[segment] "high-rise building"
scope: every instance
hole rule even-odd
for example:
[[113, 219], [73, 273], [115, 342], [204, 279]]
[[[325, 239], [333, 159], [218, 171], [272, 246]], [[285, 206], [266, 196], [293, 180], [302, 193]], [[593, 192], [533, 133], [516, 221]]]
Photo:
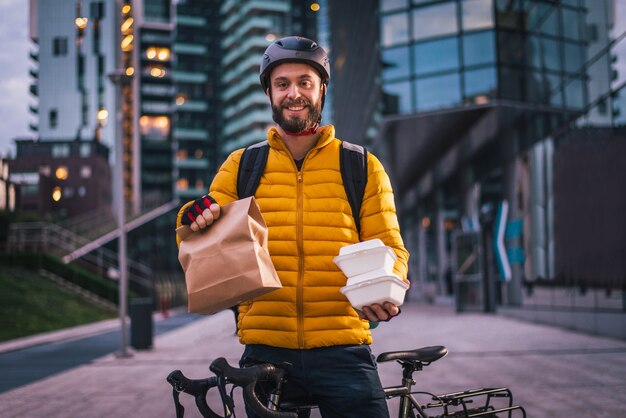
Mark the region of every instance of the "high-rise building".
[[219, 144], [222, 122], [220, 101], [221, 81], [222, 33], [220, 29], [220, 0], [179, 0], [176, 6], [176, 27], [175, 40], [173, 48], [175, 57], [174, 68], [174, 79], [176, 91], [176, 109], [173, 136], [176, 146], [175, 166], [176, 170], [176, 196], [186, 201], [205, 194], [221, 159]]
[[74, 139], [97, 140], [111, 147], [114, 142], [114, 124], [107, 123], [115, 114], [115, 88], [107, 79], [107, 74], [116, 68], [115, 20], [116, 10], [114, 2], [97, 1], [87, 2], [72, 0], [30, 0], [29, 34], [36, 48], [31, 54], [33, 62], [31, 91], [37, 103], [31, 110], [37, 120], [31, 126], [42, 140], [63, 140]]
[[260, 87], [259, 76], [260, 60], [265, 50], [273, 41], [285, 36], [298, 35], [315, 39], [317, 34], [316, 17], [316, 10], [312, 10], [309, 3], [296, 0], [226, 0], [221, 7], [222, 18], [221, 29], [224, 35], [222, 43], [224, 54], [222, 61], [222, 80], [224, 88], [221, 96], [223, 121], [222, 153], [227, 154], [236, 149], [265, 139], [267, 128], [273, 123], [268, 99]]
[[[455, 293], [458, 308], [495, 310], [497, 305], [524, 317], [625, 337], [622, 326], [600, 327], [592, 324], [623, 324], [623, 305], [612, 290], [623, 288], [626, 266], [618, 255], [626, 248], [614, 231], [626, 231], [623, 194], [613, 193], [626, 187], [623, 157], [625, 32], [626, 2], [619, 0], [448, 0], [436, 1], [380, 0], [382, 78], [385, 121], [377, 146], [391, 171], [407, 246], [412, 250], [411, 269], [415, 289], [432, 296]], [[571, 313], [562, 317], [550, 313], [557, 307]], [[603, 216], [597, 217], [593, 205], [603, 206]], [[605, 313], [615, 320], [598, 320]]]

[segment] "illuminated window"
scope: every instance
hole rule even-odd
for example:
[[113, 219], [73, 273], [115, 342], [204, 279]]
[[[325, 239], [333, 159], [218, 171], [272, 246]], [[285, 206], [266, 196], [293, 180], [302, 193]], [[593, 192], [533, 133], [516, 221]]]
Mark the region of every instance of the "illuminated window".
[[52, 197], [53, 201], [57, 202], [61, 199], [62, 195], [62, 193], [61, 188], [57, 186], [56, 188], [55, 186], [52, 192]]
[[179, 190], [187, 190], [189, 187], [189, 183], [187, 179], [183, 178], [179, 179], [178, 179], [176, 183], [178, 191]]
[[56, 168], [55, 174], [56, 178], [60, 180], [67, 180], [69, 175], [69, 172], [67, 167], [65, 166], [60, 166]]
[[80, 172], [81, 179], [82, 178], [90, 178], [92, 173], [92, 170], [90, 166], [82, 166]]
[[197, 179], [195, 183], [195, 188], [199, 189], [203, 189], [205, 188], [204, 183], [205, 182], [201, 179]]
[[170, 130], [170, 122], [169, 117], [165, 116], [149, 116], [145, 115], [140, 117], [140, 131], [142, 135], [155, 140], [164, 140], [168, 137]]
[[146, 57], [151, 60], [166, 61], [170, 60], [170, 56], [171, 54], [170, 49], [166, 48], [152, 47], [148, 47], [146, 50]]
[[203, 157], [203, 153], [202, 149], [197, 149], [194, 154], [195, 158], [201, 158]]

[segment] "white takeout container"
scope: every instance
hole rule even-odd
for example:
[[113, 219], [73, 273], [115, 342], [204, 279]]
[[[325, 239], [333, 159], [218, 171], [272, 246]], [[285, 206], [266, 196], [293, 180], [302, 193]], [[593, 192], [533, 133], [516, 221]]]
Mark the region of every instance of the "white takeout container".
[[386, 276], [387, 276], [391, 273], [384, 268], [380, 268], [371, 271], [353, 276], [348, 277], [346, 285], [353, 285], [358, 283], [375, 279]]
[[352, 285], [343, 286], [340, 290], [348, 299], [354, 308], [360, 309], [364, 306], [369, 306], [376, 303], [390, 302], [398, 306], [402, 304], [409, 285], [395, 275], [392, 274], [367, 281], [360, 282]]
[[348, 278], [375, 270], [382, 269], [386, 275], [392, 274], [394, 264], [397, 258], [395, 253], [392, 248], [384, 245], [380, 239], [374, 239], [342, 247], [338, 255], [333, 260]]

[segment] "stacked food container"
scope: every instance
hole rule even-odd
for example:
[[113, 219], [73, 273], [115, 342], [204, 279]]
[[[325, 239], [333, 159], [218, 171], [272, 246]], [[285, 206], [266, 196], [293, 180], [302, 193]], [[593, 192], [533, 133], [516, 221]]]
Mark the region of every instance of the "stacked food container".
[[337, 257], [333, 260], [347, 277], [347, 284], [339, 290], [348, 298], [354, 308], [360, 309], [364, 306], [369, 306], [375, 303], [381, 304], [385, 302], [391, 302], [398, 306], [403, 303], [408, 284], [392, 272], [397, 257], [392, 248], [385, 246], [380, 239], [374, 239], [342, 247]]

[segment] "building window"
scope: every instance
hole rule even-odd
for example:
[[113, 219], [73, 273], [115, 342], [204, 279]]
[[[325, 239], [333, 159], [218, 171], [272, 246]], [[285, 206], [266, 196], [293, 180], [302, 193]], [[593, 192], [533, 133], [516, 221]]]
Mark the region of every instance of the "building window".
[[453, 34], [458, 32], [458, 23], [456, 11], [456, 2], [454, 3], [447, 3], [415, 9], [413, 12], [413, 40], [419, 40], [439, 36]]
[[55, 171], [55, 177], [60, 180], [67, 180], [69, 176], [69, 171], [67, 166], [59, 166]]
[[464, 66], [469, 66], [485, 64], [491, 64], [495, 62], [495, 46], [494, 33], [490, 31], [466, 35], [462, 37], [463, 48]]
[[421, 43], [414, 46], [415, 70], [417, 75], [422, 75], [435, 72], [439, 72], [459, 69], [459, 63], [458, 42], [456, 37], [428, 42]]
[[459, 74], [452, 74], [442, 76], [430, 77], [416, 80], [417, 111], [425, 111], [448, 107], [461, 103], [460, 90], [460, 78]]
[[140, 130], [141, 134], [149, 139], [156, 140], [165, 140], [168, 138], [170, 130], [170, 122], [169, 117], [165, 116], [150, 116], [144, 115], [139, 119], [140, 125]]
[[407, 4], [407, 0], [381, 0], [380, 5], [380, 9], [384, 12], [402, 8], [406, 8]]
[[58, 122], [58, 113], [57, 109], [51, 109], [48, 116], [49, 126], [52, 129], [57, 128]]
[[382, 51], [382, 72], [384, 80], [390, 80], [409, 76], [410, 72], [409, 57], [409, 48], [405, 46], [391, 49], [386, 49]]
[[464, 31], [479, 29], [490, 28], [494, 27], [494, 20], [492, 10], [492, 0], [464, 0], [462, 3], [462, 23]]
[[486, 68], [470, 71], [466, 71], [464, 74], [464, 96], [468, 99], [475, 99], [481, 96], [490, 97], [495, 97], [495, 90], [497, 89], [496, 72], [495, 68], [491, 67], [492, 68]]
[[68, 46], [67, 37], [56, 37], [51, 41], [53, 42], [52, 49], [52, 55], [55, 56], [66, 56], [68, 52]]
[[81, 157], [84, 158], [89, 157], [91, 154], [91, 144], [89, 143], [83, 143], [80, 145], [79, 152]]
[[69, 157], [70, 155], [70, 148], [69, 144], [54, 144], [52, 147], [52, 157]]
[[80, 172], [81, 179], [82, 178], [90, 178], [92, 173], [92, 170], [90, 166], [82, 166]]
[[384, 16], [382, 20], [382, 27], [381, 31], [382, 39], [382, 46], [385, 47], [407, 43], [409, 40], [408, 18], [406, 13], [401, 13], [397, 14]]
[[384, 93], [385, 114], [406, 114], [412, 112], [412, 106], [410, 82], [404, 81], [405, 82], [391, 83], [384, 84]]

